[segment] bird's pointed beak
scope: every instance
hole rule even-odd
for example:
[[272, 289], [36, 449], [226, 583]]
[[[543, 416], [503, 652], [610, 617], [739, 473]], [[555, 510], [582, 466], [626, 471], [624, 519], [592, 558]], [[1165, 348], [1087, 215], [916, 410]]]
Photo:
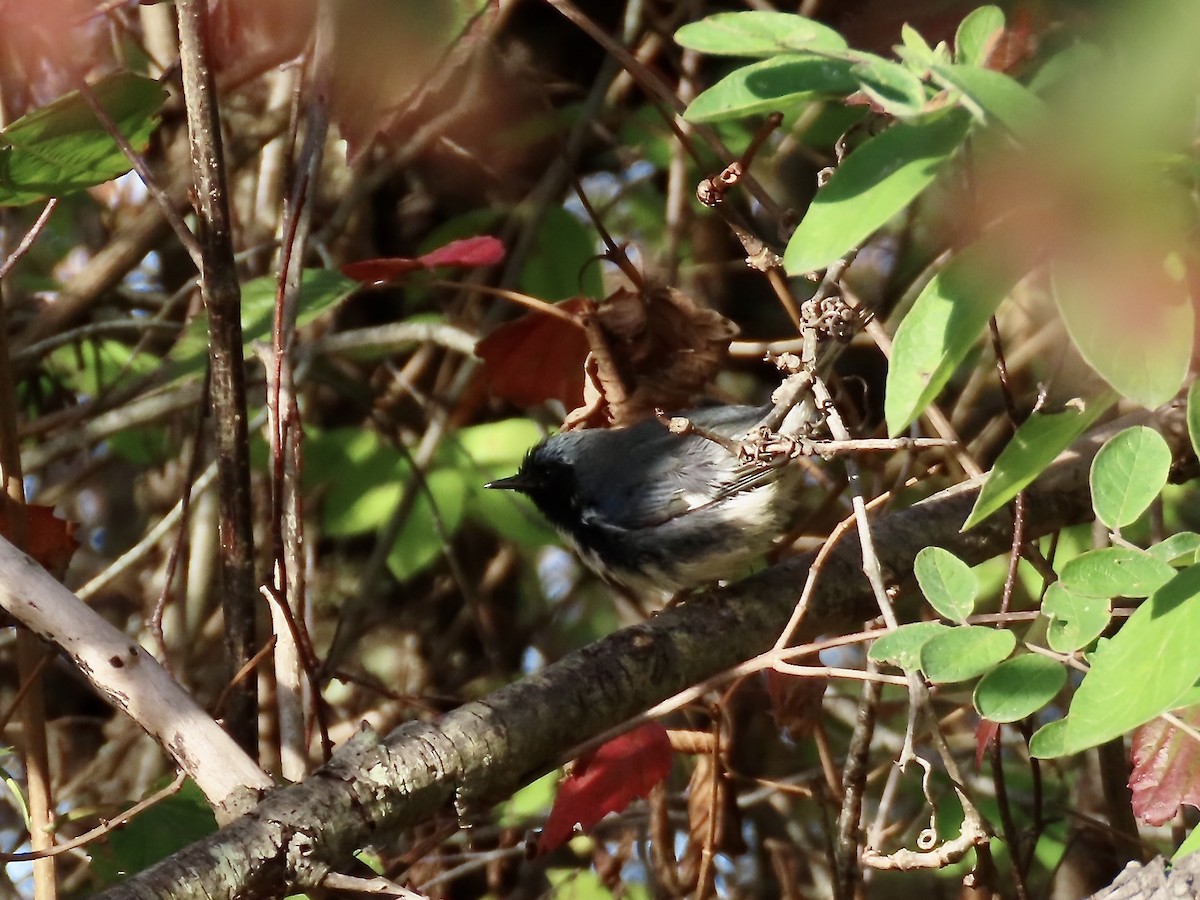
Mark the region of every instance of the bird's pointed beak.
[[503, 490], [508, 490], [522, 492], [526, 492], [532, 485], [532, 480], [520, 473], [511, 476], [486, 483], [484, 487], [488, 489]]

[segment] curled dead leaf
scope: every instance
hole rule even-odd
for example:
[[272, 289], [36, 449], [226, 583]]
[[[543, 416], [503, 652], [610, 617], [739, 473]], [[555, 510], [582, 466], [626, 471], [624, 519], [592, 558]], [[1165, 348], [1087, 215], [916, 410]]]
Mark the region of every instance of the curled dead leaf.
[[584, 324], [595, 369], [594, 388], [604, 403], [587, 402], [568, 416], [566, 428], [628, 425], [653, 415], [657, 408], [679, 408], [704, 389], [717, 374], [726, 359], [730, 340], [737, 334], [737, 326], [719, 313], [700, 306], [680, 290], [664, 286], [650, 286], [644, 293], [622, 289], [609, 296], [591, 315], [585, 315]]

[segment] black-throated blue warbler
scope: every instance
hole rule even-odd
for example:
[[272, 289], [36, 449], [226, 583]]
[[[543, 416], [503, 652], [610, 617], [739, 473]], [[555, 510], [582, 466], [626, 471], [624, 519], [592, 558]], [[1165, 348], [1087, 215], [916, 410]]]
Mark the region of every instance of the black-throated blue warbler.
[[719, 406], [680, 413], [701, 433], [675, 434], [655, 418], [627, 427], [566, 432], [546, 438], [529, 451], [516, 475], [486, 484], [488, 488], [514, 490], [527, 495], [556, 529], [572, 543], [585, 563], [604, 578], [639, 592], [654, 590], [670, 593], [748, 574], [748, 564], [763, 555], [791, 524], [805, 481], [804, 471], [784, 455], [758, 459], [746, 458], [712, 435], [739, 441], [755, 429], [770, 407]]

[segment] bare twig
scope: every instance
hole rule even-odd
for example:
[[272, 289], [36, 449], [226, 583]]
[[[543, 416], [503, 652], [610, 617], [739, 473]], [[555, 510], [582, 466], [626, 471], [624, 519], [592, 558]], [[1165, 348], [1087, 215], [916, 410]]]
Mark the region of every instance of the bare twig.
[[29, 250], [48, 222], [58, 203], [58, 198], [50, 198], [45, 205], [32, 225], [0, 266], [0, 282], [7, 277], [15, 265]]
[[[848, 749], [846, 762], [842, 776], [842, 803], [839, 817], [834, 854], [835, 868], [835, 896], [841, 900], [853, 900], [862, 881], [862, 869], [859, 859], [861, 835], [862, 802], [865, 789], [869, 751], [875, 723], [876, 711], [881, 689], [877, 682], [868, 681], [863, 685], [858, 715]], [[868, 661], [868, 671], [874, 671], [875, 664]]]
[[202, 269], [202, 251], [199, 243], [167, 193], [157, 182], [141, 154], [136, 151], [97, 98], [86, 81], [81, 79], [79, 83], [80, 94], [104, 129], [116, 143], [142, 181], [147, 190], [159, 206], [165, 219], [198, 269]]
[[113, 817], [104, 819], [101, 824], [68, 841], [55, 844], [46, 850], [12, 853], [0, 853], [0, 862], [25, 862], [52, 857], [81, 847], [108, 834], [124, 825], [146, 810], [179, 791], [188, 777], [186, 772], [181, 771], [171, 783]]

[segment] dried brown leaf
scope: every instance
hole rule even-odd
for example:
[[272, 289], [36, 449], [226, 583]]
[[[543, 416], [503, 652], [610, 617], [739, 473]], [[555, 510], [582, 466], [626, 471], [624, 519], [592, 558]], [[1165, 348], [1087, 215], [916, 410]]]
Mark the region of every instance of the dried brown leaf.
[[699, 306], [683, 292], [664, 286], [652, 286], [644, 293], [622, 289], [609, 296], [584, 322], [595, 370], [595, 389], [604, 403], [586, 402], [587, 411], [574, 410], [568, 419], [569, 427], [599, 424], [599, 418], [614, 426], [628, 425], [654, 414], [654, 410], [683, 407], [714, 378], [727, 357], [729, 341], [738, 333], [735, 325], [719, 313]]

